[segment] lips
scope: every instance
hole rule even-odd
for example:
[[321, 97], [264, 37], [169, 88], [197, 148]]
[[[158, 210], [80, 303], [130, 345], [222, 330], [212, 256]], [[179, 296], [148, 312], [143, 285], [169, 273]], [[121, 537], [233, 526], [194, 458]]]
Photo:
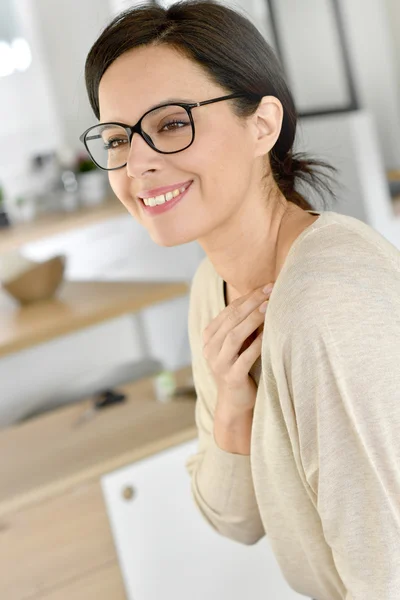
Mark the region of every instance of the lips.
[[175, 206], [181, 202], [186, 196], [189, 192], [190, 189], [193, 182], [191, 182], [188, 186], [184, 187], [184, 191], [175, 197], [170, 200], [163, 203], [152, 206], [147, 206], [142, 199], [141, 202], [141, 206], [143, 211], [150, 217], [155, 217], [164, 213], [173, 210]]
[[188, 187], [192, 183], [192, 179], [187, 181], [173, 184], [168, 186], [164, 186], [144, 191], [137, 193], [137, 197], [141, 199], [155, 197], [162, 194], [165, 194], [176, 189], [179, 189], [183, 187]]

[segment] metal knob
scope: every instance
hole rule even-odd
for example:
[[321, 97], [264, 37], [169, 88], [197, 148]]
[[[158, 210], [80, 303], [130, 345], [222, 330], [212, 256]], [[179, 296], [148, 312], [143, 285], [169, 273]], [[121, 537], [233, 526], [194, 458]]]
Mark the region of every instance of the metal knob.
[[122, 496], [125, 500], [129, 501], [133, 499], [136, 495], [136, 491], [132, 486], [128, 485], [124, 487], [122, 491]]

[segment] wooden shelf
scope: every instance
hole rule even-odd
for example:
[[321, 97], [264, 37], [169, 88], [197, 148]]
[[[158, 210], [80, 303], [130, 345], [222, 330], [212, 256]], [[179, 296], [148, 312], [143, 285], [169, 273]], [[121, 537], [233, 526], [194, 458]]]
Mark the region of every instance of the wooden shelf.
[[63, 212], [51, 213], [42, 215], [33, 221], [14, 225], [8, 228], [0, 228], [0, 255], [16, 249], [27, 243], [74, 229], [84, 227], [115, 217], [129, 214], [126, 209], [114, 194], [110, 194], [102, 204], [92, 207], [83, 207], [71, 213]]
[[[104, 474], [175, 445], [196, 437], [195, 414], [195, 400], [190, 397], [181, 397], [164, 404], [156, 400], [152, 377], [117, 387], [128, 396], [124, 403], [102, 409], [91, 419], [79, 423], [79, 417], [92, 404], [90, 399], [52, 411], [0, 431], [0, 456], [8, 457], [0, 462], [0, 518], [6, 514], [65, 493], [73, 487], [92, 480], [96, 480]], [[187, 385], [192, 373], [191, 366], [176, 371], [177, 386]]]
[[144, 282], [140, 281], [130, 282], [75, 282], [65, 281], [56, 296], [51, 300], [21, 307], [5, 292], [0, 290], [0, 358], [10, 354], [112, 318], [139, 311], [153, 304], [188, 294], [189, 286], [183, 282]]
[[395, 169], [387, 171], [387, 174], [389, 181], [395, 181], [400, 180], [400, 169]]

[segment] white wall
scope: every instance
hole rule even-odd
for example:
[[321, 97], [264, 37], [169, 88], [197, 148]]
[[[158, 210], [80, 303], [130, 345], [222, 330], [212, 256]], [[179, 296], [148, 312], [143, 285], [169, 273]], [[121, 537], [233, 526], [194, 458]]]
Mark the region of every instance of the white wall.
[[[296, 139], [295, 150], [307, 152], [311, 155], [327, 161], [338, 170], [338, 174], [334, 176], [332, 186], [338, 201], [329, 204], [327, 209], [354, 217], [369, 224], [393, 244], [400, 249], [400, 217], [395, 216], [389, 192], [382, 155], [379, 149], [376, 123], [369, 111], [362, 110], [345, 113], [305, 118], [300, 120]], [[321, 205], [319, 201], [319, 193], [312, 191], [306, 185], [305, 190], [310, 203], [318, 209]], [[328, 194], [322, 193], [323, 199], [329, 199]]]
[[297, 108], [300, 112], [306, 112], [346, 107], [350, 101], [349, 92], [347, 88], [343, 64], [339, 34], [335, 24], [335, 17], [332, 0], [304, 0], [300, 3], [293, 0], [274, 0], [273, 2], [283, 57], [283, 61], [290, 86], [296, 102]]
[[[400, 22], [400, 4], [398, 0], [387, 0], [391, 8], [390, 14], [383, 0], [338, 0], [344, 26], [353, 78], [361, 109], [369, 110], [376, 122], [379, 145], [386, 169], [400, 167], [400, 91], [397, 67], [400, 63], [399, 27], [390, 21], [394, 12]], [[323, 107], [330, 108], [329, 104], [345, 106], [347, 94], [338, 38], [334, 29], [334, 18], [331, 0], [304, 0], [300, 3], [295, 0], [272, 0], [275, 7], [289, 83], [300, 111], [314, 111]]]
[[59, 125], [58, 113], [44, 51], [35, 27], [33, 6], [31, 0], [14, 0], [22, 35], [26, 38], [31, 48], [32, 56], [32, 64], [26, 72], [16, 72], [9, 76], [0, 78], [0, 110], [1, 118], [0, 141], [0, 179], [6, 187], [10, 185], [15, 185], [31, 154], [40, 151], [46, 152], [55, 148], [60, 142], [62, 129]]
[[380, 0], [340, 0], [344, 21], [346, 27], [353, 70], [362, 108], [368, 109], [373, 115], [376, 121], [378, 136], [386, 169], [400, 168], [400, 91], [398, 75], [396, 68], [396, 45], [395, 41], [399, 36], [399, 29], [393, 31], [391, 24], [391, 16], [385, 3]]
[[84, 62], [91, 45], [111, 17], [108, 0], [70, 0], [66, 2], [55, 2], [51, 0], [13, 0], [17, 13], [21, 32], [30, 44], [32, 55], [32, 63], [28, 70], [22, 73], [18, 72], [0, 79], [0, 113], [2, 117], [2, 128], [0, 132], [0, 181], [4, 186], [8, 195], [15, 197], [22, 190], [23, 182], [21, 175], [27, 171], [29, 160], [34, 153], [53, 151], [67, 144], [72, 150], [84, 150], [78, 138], [83, 130], [96, 121], [87, 98], [84, 81]]
[[[396, 82], [398, 86], [398, 94], [400, 98], [400, 4], [399, 0], [385, 0], [384, 3], [386, 7], [389, 19], [389, 26], [393, 43], [394, 53], [394, 58], [396, 74]], [[400, 163], [400, 156], [399, 158], [399, 165]]]
[[65, 142], [72, 148], [82, 150], [83, 147], [79, 141], [79, 135], [88, 127], [96, 122], [88, 101], [84, 81], [84, 63], [90, 48], [104, 27], [111, 20], [111, 13], [108, 0], [71, 0], [60, 2], [52, 0], [33, 0], [35, 8], [36, 25], [43, 47], [59, 114], [62, 120], [63, 134]]

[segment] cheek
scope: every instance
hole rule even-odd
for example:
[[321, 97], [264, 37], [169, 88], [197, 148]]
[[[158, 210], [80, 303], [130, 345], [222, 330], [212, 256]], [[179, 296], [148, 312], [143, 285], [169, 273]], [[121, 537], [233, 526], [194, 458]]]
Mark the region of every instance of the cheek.
[[117, 197], [124, 205], [128, 198], [128, 186], [129, 182], [127, 177], [122, 169], [119, 171], [109, 172], [108, 177], [109, 175], [109, 182], [113, 191]]
[[123, 184], [123, 180], [120, 173], [116, 172], [108, 172], [108, 177], [111, 187], [118, 198], [120, 198], [121, 193], [124, 186]]
[[126, 174], [124, 169], [118, 170], [120, 171], [109, 172], [108, 176], [110, 185], [114, 193], [118, 199], [127, 209], [132, 216], [139, 217], [139, 208], [135, 200], [131, 197], [130, 190], [130, 181]]
[[237, 193], [242, 193], [243, 189], [248, 183], [249, 172], [251, 169], [252, 162], [251, 147], [246, 136], [243, 131], [239, 130], [222, 132], [220, 136], [212, 138], [207, 146], [207, 150], [203, 150], [199, 159], [199, 169], [201, 167], [201, 171], [213, 192], [220, 194], [220, 197], [231, 197]]

